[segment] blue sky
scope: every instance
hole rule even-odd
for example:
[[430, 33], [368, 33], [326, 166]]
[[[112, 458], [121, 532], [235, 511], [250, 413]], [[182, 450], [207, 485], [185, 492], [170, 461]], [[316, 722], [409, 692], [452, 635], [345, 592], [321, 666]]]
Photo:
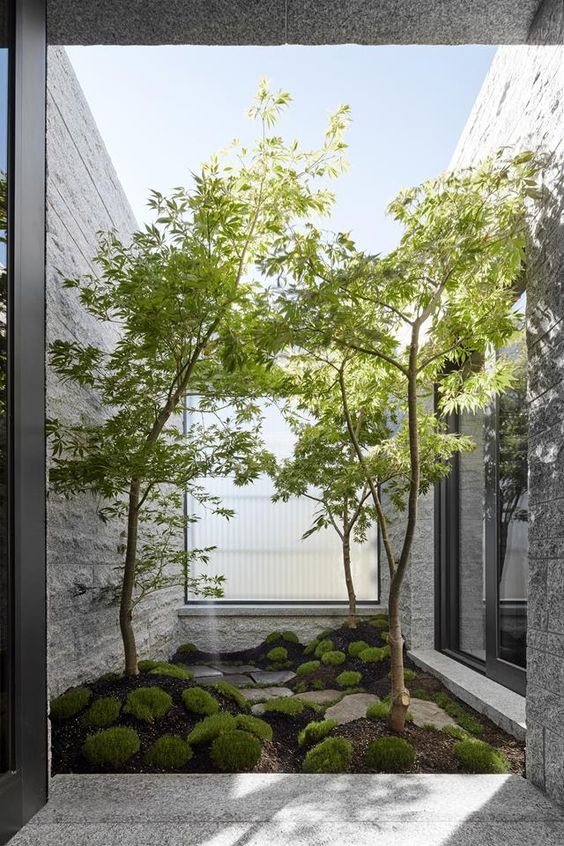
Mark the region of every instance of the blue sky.
[[449, 47], [336, 47], [108, 47], [68, 48], [68, 52], [138, 221], [151, 220], [145, 202], [149, 187], [162, 191], [190, 182], [190, 171], [235, 137], [251, 141], [254, 125], [244, 116], [260, 77], [267, 76], [274, 87], [290, 91], [295, 101], [279, 126], [282, 134], [310, 145], [318, 144], [330, 111], [343, 101], [351, 105], [353, 122], [348, 134], [350, 170], [333, 185], [338, 198], [329, 228], [351, 231], [360, 247], [377, 253], [393, 247], [399, 231], [384, 215], [386, 205], [400, 188], [420, 182], [446, 168], [493, 57], [496, 48], [479, 46]]

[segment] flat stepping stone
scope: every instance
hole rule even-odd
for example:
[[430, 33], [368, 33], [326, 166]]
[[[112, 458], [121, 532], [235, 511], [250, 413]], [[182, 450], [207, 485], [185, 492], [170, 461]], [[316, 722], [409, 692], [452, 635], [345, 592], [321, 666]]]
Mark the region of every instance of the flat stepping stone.
[[293, 695], [293, 691], [288, 688], [282, 687], [272, 687], [270, 688], [257, 688], [243, 689], [242, 693], [250, 702], [257, 703], [268, 701], [272, 699], [288, 697]]
[[220, 670], [214, 668], [214, 667], [206, 665], [184, 665], [186, 670], [187, 670], [193, 674], [194, 678], [207, 677], [215, 677], [218, 679], [222, 678], [223, 674]]
[[252, 665], [241, 665], [239, 666], [213, 662], [212, 667], [225, 675], [230, 675], [245, 674], [254, 672], [257, 668]]
[[413, 698], [410, 703], [409, 710], [413, 717], [413, 723], [419, 727], [430, 725], [439, 730], [447, 726], [452, 726], [457, 725], [455, 720], [450, 717], [443, 709], [434, 702]]
[[275, 684], [283, 684], [291, 680], [296, 677], [295, 673], [289, 670], [277, 671], [254, 670], [250, 674], [255, 682], [274, 685]]
[[320, 690], [308, 691], [304, 693], [297, 693], [293, 695], [297, 698], [307, 701], [319, 704], [324, 704], [327, 702], [332, 702], [343, 697], [345, 693], [341, 690], [337, 690], [328, 689], [324, 690]]
[[365, 717], [368, 707], [373, 704], [380, 701], [379, 697], [373, 694], [365, 693], [359, 693], [355, 694], [345, 695], [341, 701], [328, 708], [325, 713], [325, 719], [336, 719], [339, 726]]
[[230, 675], [224, 678], [223, 673], [215, 676], [198, 677], [197, 679], [198, 683], [203, 685], [216, 683], [222, 680], [227, 682], [235, 687], [244, 687], [253, 683], [249, 675]]

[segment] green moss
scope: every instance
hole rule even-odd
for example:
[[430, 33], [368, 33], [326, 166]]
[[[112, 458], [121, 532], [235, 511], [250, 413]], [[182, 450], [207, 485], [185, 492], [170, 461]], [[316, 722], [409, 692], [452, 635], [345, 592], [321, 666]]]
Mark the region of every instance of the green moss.
[[294, 697], [287, 697], [274, 699], [264, 703], [264, 713], [279, 713], [291, 716], [297, 716], [302, 714], [306, 707], [315, 710], [314, 704]]
[[112, 683], [118, 681], [123, 677], [123, 673], [113, 672], [109, 672], [101, 675], [98, 679], [98, 683]]
[[325, 653], [334, 650], [334, 642], [330, 639], [326, 638], [319, 641], [314, 651], [314, 653], [317, 658], [321, 658]]
[[298, 644], [299, 640], [298, 636], [293, 631], [289, 630], [282, 631], [282, 637], [286, 642]]
[[149, 672], [163, 662], [158, 661], [150, 659], [142, 659], [138, 661], [138, 668], [139, 672], [144, 673]]
[[193, 643], [185, 643], [178, 647], [178, 652], [182, 654], [185, 653], [190, 653], [199, 651], [197, 646]]
[[50, 715], [52, 719], [57, 720], [68, 719], [77, 715], [85, 709], [91, 698], [92, 692], [89, 688], [81, 687], [76, 687], [52, 699], [50, 705]]
[[297, 675], [302, 676], [310, 674], [318, 670], [320, 666], [320, 661], [316, 660], [305, 662], [299, 665], [296, 670]]
[[432, 700], [438, 705], [464, 729], [470, 734], [479, 734], [483, 732], [484, 728], [482, 724], [476, 720], [454, 700], [445, 693], [441, 692], [432, 695]]
[[226, 712], [220, 712], [206, 717], [195, 725], [188, 735], [187, 740], [189, 744], [200, 744], [209, 743], [221, 734], [235, 729], [235, 718], [230, 714]]
[[454, 748], [454, 753], [468, 772], [484, 774], [487, 773], [505, 773], [509, 771], [509, 763], [506, 757], [500, 752], [490, 745], [483, 741], [473, 738], [467, 738], [457, 743]]
[[303, 681], [301, 682], [300, 682], [294, 686], [293, 691], [296, 694], [298, 694], [307, 692], [309, 688], [307, 682]]
[[393, 736], [379, 738], [369, 744], [366, 753], [366, 766], [378, 772], [395, 773], [407, 772], [412, 768], [415, 761], [415, 749], [408, 741], [402, 738]]
[[249, 702], [239, 689], [227, 682], [223, 680], [212, 685], [213, 689], [215, 690], [226, 698], [234, 702], [240, 708], [244, 710], [249, 710], [251, 706]]
[[346, 656], [344, 652], [336, 650], [332, 650], [323, 653], [321, 660], [325, 665], [333, 666], [337, 666], [343, 664], [346, 660]]
[[455, 725], [447, 725], [442, 728], [442, 731], [448, 734], [454, 738], [461, 741], [469, 738], [469, 734], [459, 726]]
[[108, 726], [115, 722], [119, 716], [121, 709], [121, 703], [116, 697], [102, 697], [93, 702], [83, 716], [81, 721], [84, 725], [91, 726]]
[[249, 732], [254, 735], [262, 741], [272, 741], [273, 737], [273, 733], [272, 728], [269, 723], [257, 717], [245, 714], [240, 714], [235, 718], [236, 728]]
[[336, 681], [339, 686], [345, 688], [351, 687], [355, 687], [359, 684], [362, 679], [362, 673], [355, 671], [343, 671], [340, 675], [336, 677]]
[[386, 656], [384, 651], [385, 647], [370, 647], [362, 651], [358, 656], [360, 660], [366, 663], [375, 663], [380, 662], [384, 660]]
[[274, 631], [269, 634], [268, 634], [264, 640], [264, 643], [270, 644], [279, 640], [283, 637], [281, 633], [277, 631]]
[[[404, 682], [409, 683], [417, 678], [417, 673], [410, 669], [404, 669]], [[392, 675], [391, 670], [386, 676], [391, 679]], [[416, 696], [416, 695], [413, 691], [412, 695], [416, 698], [421, 698]]]
[[261, 745], [257, 738], [245, 731], [236, 729], [220, 735], [214, 740], [210, 752], [211, 760], [221, 772], [239, 772], [252, 770], [260, 759], [261, 753]]
[[370, 648], [370, 644], [363, 640], [355, 641], [350, 643], [347, 650], [349, 655], [354, 658], [359, 657], [360, 653], [369, 648]]
[[389, 712], [389, 703], [384, 701], [379, 701], [381, 702], [376, 702], [369, 706], [366, 712], [366, 718], [371, 719], [387, 719]]
[[317, 690], [324, 690], [325, 688], [325, 684], [321, 679], [317, 679], [312, 682], [312, 689]]
[[338, 722], [333, 719], [328, 719], [324, 720], [310, 722], [298, 735], [298, 746], [309, 746], [319, 742], [329, 734], [331, 730], [337, 726]]
[[111, 767], [117, 770], [139, 751], [140, 741], [137, 732], [132, 728], [120, 726], [102, 730], [87, 737], [82, 750], [84, 757], [92, 764], [102, 767]]
[[427, 701], [431, 701], [432, 699], [430, 695], [423, 689], [419, 688], [415, 688], [410, 691], [412, 697], [415, 698]]
[[184, 767], [189, 760], [193, 757], [193, 752], [189, 744], [180, 737], [176, 735], [166, 734], [157, 739], [150, 747], [145, 756], [145, 762], [149, 765], [167, 770], [175, 770]]
[[150, 670], [150, 674], [170, 677], [188, 681], [192, 680], [193, 674], [180, 665], [174, 664], [167, 662], [159, 662], [155, 667]]
[[319, 643], [319, 638], [315, 638], [307, 644], [304, 650], [304, 655], [310, 655], [314, 653]]
[[200, 687], [194, 687], [183, 690], [182, 697], [184, 705], [189, 712], [202, 715], [210, 715], [216, 713], [220, 710], [220, 705], [216, 698], [207, 691]]
[[124, 712], [132, 715], [138, 719], [147, 722], [151, 722], [166, 715], [172, 705], [172, 700], [171, 696], [159, 687], [145, 687], [139, 688], [130, 692], [123, 710]]
[[387, 617], [381, 616], [377, 616], [370, 621], [370, 625], [377, 629], [382, 630], [388, 630], [388, 621]]
[[351, 764], [353, 748], [351, 742], [343, 738], [337, 737], [328, 737], [308, 751], [303, 762], [303, 771], [307, 773], [335, 773], [348, 772]]
[[279, 646], [275, 647], [268, 652], [266, 657], [269, 661], [273, 663], [279, 663], [287, 661], [288, 657], [288, 653], [286, 647]]

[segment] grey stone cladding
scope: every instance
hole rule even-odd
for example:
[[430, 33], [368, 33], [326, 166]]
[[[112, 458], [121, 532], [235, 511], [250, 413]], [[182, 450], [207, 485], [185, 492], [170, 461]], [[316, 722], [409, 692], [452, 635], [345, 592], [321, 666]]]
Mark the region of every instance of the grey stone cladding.
[[[137, 224], [64, 49], [51, 47], [48, 56], [47, 129], [47, 343], [59, 338], [112, 345], [116, 338], [114, 329], [100, 326], [79, 304], [76, 291], [62, 288], [62, 278], [96, 272], [91, 260], [96, 250], [96, 231], [113, 229], [126, 240]], [[50, 491], [47, 506], [48, 604], [48, 663], [50, 696], [58, 693], [70, 685], [120, 667], [122, 656], [116, 604], [110, 601], [109, 590], [119, 576], [114, 569], [119, 562], [120, 527], [104, 524], [96, 514], [96, 503], [91, 496], [81, 496], [65, 501]], [[177, 589], [149, 598], [138, 610], [136, 627], [140, 652], [165, 657], [170, 651], [180, 594]], [[47, 415], [69, 421], [101, 418], [102, 410], [95, 394], [70, 384], [62, 384], [49, 367], [47, 371]]]
[[535, 219], [532, 250], [527, 271], [527, 339], [529, 359], [529, 521], [528, 683], [527, 692], [527, 776], [560, 802], [564, 802], [564, 297], [564, 4], [559, 0], [545, 0], [533, 23], [527, 45], [499, 49], [462, 136], [452, 162], [453, 166], [471, 164], [504, 144], [516, 149], [541, 149], [553, 156], [543, 178], [553, 195]]

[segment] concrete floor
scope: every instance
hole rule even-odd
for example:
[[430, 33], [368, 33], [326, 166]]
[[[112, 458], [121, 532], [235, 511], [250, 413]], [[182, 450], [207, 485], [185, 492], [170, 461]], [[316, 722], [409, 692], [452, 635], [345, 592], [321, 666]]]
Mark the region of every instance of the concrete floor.
[[562, 846], [564, 842], [564, 808], [555, 805], [520, 776], [474, 775], [325, 775], [241, 774], [235, 775], [66, 775], [54, 777], [48, 805], [10, 842], [10, 846], [180, 846], [336, 846], [390, 846], [541, 846]]

